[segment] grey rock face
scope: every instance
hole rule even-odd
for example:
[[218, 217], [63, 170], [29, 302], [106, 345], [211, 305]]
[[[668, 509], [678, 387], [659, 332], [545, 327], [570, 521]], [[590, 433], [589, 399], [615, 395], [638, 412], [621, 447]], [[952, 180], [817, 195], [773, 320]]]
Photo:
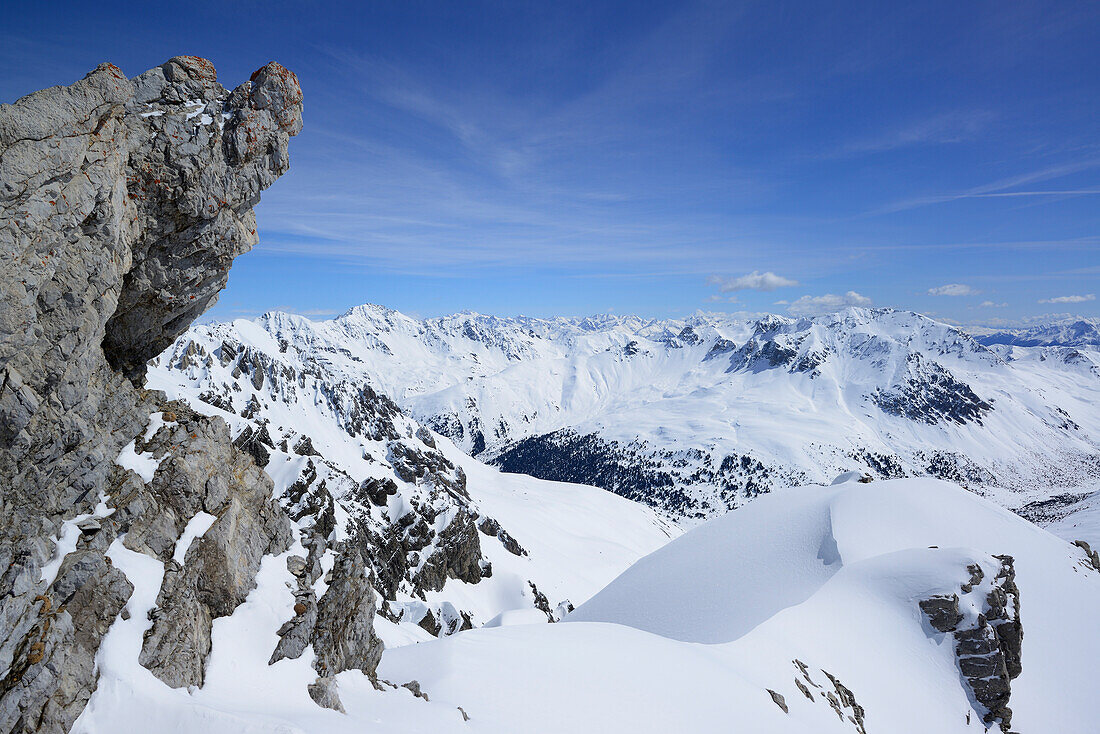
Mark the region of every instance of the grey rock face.
[[1073, 545], [1081, 549], [1085, 554], [1088, 559], [1089, 563], [1094, 570], [1100, 571], [1100, 553], [1099, 553], [1091, 548], [1089, 543], [1083, 540], [1073, 540]]
[[[271, 63], [231, 94], [218, 84], [210, 63], [196, 57], [179, 57], [132, 80], [107, 63], [73, 85], [42, 90], [0, 108], [0, 486], [0, 713], [0, 731], [67, 732], [95, 688], [94, 654], [133, 589], [104, 553], [113, 539], [139, 525], [126, 544], [167, 559], [192, 509], [221, 496], [221, 514], [236, 512], [241, 528], [212, 532], [204, 540], [224, 550], [247, 535], [243, 549], [223, 553], [218, 573], [230, 569], [231, 582], [212, 599], [196, 593], [196, 602], [217, 617], [252, 583], [254, 552], [278, 548], [286, 539], [286, 522], [247, 498], [264, 488], [215, 481], [196, 495], [196, 484], [168, 471], [149, 486], [113, 464], [122, 449], [139, 435], [163, 397], [140, 389], [145, 361], [173, 340], [217, 298], [232, 259], [256, 242], [252, 208], [262, 191], [287, 169], [287, 141], [301, 126], [301, 96], [294, 75]], [[107, 498], [118, 511], [108, 518], [85, 518], [77, 550], [65, 558], [49, 589], [41, 570], [55, 552], [54, 540], [66, 519], [89, 514]], [[224, 426], [190, 457], [208, 456], [238, 467], [244, 459], [216, 443], [228, 439]], [[194, 582], [177, 581], [178, 593], [164, 592], [165, 609], [181, 605]], [[203, 433], [219, 429], [196, 419]], [[241, 482], [259, 481], [257, 471]]]
[[161, 352], [215, 301], [226, 282], [232, 261], [257, 243], [253, 205], [259, 201], [259, 193], [289, 168], [288, 142], [301, 129], [302, 95], [296, 77], [277, 63], [269, 63], [231, 93], [218, 83], [213, 66], [203, 58], [182, 55], [133, 79], [134, 94], [126, 103], [127, 120], [142, 120], [126, 129], [129, 158], [127, 189], [141, 232], [132, 245], [134, 265], [126, 275], [126, 283], [106, 330], [103, 347], [112, 365], [139, 383], [147, 361]]
[[[154, 624], [146, 636], [139, 662], [172, 687], [202, 686], [205, 662], [210, 650], [210, 635], [212, 620], [232, 613], [252, 589], [263, 555], [282, 553], [291, 543], [290, 521], [272, 499], [273, 483], [248, 455], [232, 446], [227, 425], [220, 419], [201, 416], [179, 403], [170, 405], [177, 425], [162, 428], [143, 448], [161, 457], [161, 463], [142, 500], [142, 512], [134, 513], [124, 542], [128, 547], [166, 560], [165, 576], [153, 614]], [[172, 560], [178, 549], [174, 546], [189, 519], [201, 510], [217, 518], [203, 536], [196, 539], [185, 552], [182, 565]]]
[[[959, 597], [955, 595], [939, 595], [920, 601], [919, 605], [933, 628], [940, 632], [953, 635], [958, 666], [972, 693], [974, 700], [984, 709], [983, 720], [986, 724], [999, 723], [1002, 730], [1007, 731], [1011, 724], [1012, 711], [1008, 706], [1011, 690], [1011, 681], [1022, 673], [1021, 657], [1023, 630], [1020, 618], [1020, 593], [1016, 585], [1012, 556], [995, 556], [1001, 565], [993, 579], [991, 588], [980, 601], [981, 612], [975, 620], [966, 622], [959, 612]], [[964, 594], [977, 593], [976, 589], [985, 577], [981, 567], [974, 564], [967, 568], [971, 579], [960, 587]]]
[[330, 574], [328, 589], [318, 603], [317, 620], [312, 639], [316, 656], [315, 667], [322, 676], [335, 675], [346, 670], [357, 669], [373, 676], [383, 650], [383, 645], [374, 632], [375, 596], [367, 578], [367, 566], [356, 548], [346, 548], [338, 558]]

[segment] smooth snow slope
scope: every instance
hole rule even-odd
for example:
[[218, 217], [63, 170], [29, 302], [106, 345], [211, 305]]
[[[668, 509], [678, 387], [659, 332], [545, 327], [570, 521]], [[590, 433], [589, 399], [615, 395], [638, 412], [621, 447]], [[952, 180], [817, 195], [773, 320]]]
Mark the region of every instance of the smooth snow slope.
[[733, 659], [775, 657], [779, 649], [815, 662], [841, 678], [867, 710], [868, 731], [955, 731], [967, 702], [952, 661], [927, 625], [922, 625], [917, 601], [932, 594], [957, 592], [967, 564], [1000, 553], [1014, 556], [1024, 632], [1022, 675], [1012, 683], [1013, 730], [1024, 732], [1096, 732], [1094, 662], [1100, 654], [1095, 612], [1100, 604], [1100, 574], [1088, 567], [1080, 550], [1010, 513], [948, 483], [929, 479], [910, 479], [826, 487], [806, 487], [758, 499], [749, 506], [700, 527], [639, 562], [567, 619], [573, 622], [615, 622], [673, 639], [723, 643]]
[[[486, 628], [385, 651], [379, 675], [393, 682], [418, 679], [430, 702], [402, 690], [377, 691], [357, 671], [339, 674], [340, 694], [348, 714], [319, 709], [303, 693], [313, 674], [305, 660], [263, 664], [293, 598], [278, 573], [282, 558], [266, 558], [257, 589], [232, 617], [215, 621], [214, 655], [207, 686], [192, 694], [119, 677], [118, 649], [136, 657], [145, 610], [134, 607], [131, 618], [112, 627], [100, 664], [106, 680], [73, 731], [98, 734], [132, 730], [227, 733], [493, 732], [503, 734], [722, 732], [785, 733], [857, 733], [854, 707], [842, 705], [839, 717], [826, 698], [836, 690], [827, 673], [851, 691], [864, 713], [863, 727], [870, 734], [944, 734], [985, 732], [958, 671], [952, 643], [925, 623], [916, 602], [933, 594], [957, 592], [975, 562], [991, 575], [999, 563], [991, 554], [1014, 555], [1023, 626], [1023, 674], [1012, 683], [1013, 730], [1026, 733], [1090, 734], [1096, 731], [1095, 662], [1100, 654], [1094, 616], [1100, 602], [1100, 573], [1087, 568], [1080, 550], [957, 486], [926, 478], [799, 488], [769, 496], [691, 531], [638, 563], [562, 623]], [[137, 590], [131, 604], [141, 608], [155, 598], [155, 570], [134, 574]], [[781, 694], [789, 713], [775, 704], [768, 690]], [[812, 701], [795, 686], [804, 680]], [[125, 552], [116, 561], [130, 570]]]

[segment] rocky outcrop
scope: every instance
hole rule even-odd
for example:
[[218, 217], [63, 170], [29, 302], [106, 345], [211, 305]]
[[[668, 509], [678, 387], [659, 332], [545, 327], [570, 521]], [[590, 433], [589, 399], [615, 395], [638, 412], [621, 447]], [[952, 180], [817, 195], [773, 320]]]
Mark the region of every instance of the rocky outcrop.
[[1093, 570], [1100, 572], [1100, 552], [1093, 550], [1088, 542], [1083, 540], [1075, 540], [1072, 544], [1084, 552], [1089, 564]]
[[[160, 429], [141, 449], [158, 458], [159, 466], [150, 483], [131, 482], [136, 492], [115, 494], [121, 504], [125, 546], [157, 557], [165, 563], [165, 575], [152, 616], [153, 624], [145, 638], [139, 662], [172, 687], [202, 686], [205, 666], [211, 647], [212, 620], [231, 614], [252, 589], [263, 555], [282, 553], [291, 543], [290, 523], [272, 496], [272, 482], [247, 454], [233, 447], [225, 422], [197, 414], [181, 404], [172, 404], [166, 413], [176, 419], [174, 424]], [[190, 519], [203, 512], [216, 518], [205, 532], [183, 549], [176, 545]]]
[[144, 364], [163, 350], [215, 301], [226, 282], [233, 259], [257, 243], [255, 217], [252, 208], [261, 193], [289, 168], [288, 139], [302, 129], [302, 95], [296, 76], [275, 62], [256, 71], [246, 83], [229, 92], [217, 82], [215, 70], [208, 61], [195, 57], [178, 57], [133, 79], [133, 94], [126, 102], [127, 119], [143, 121], [127, 128], [128, 168], [127, 188], [139, 231], [132, 244], [133, 260], [115, 310], [108, 323], [102, 346], [113, 366], [138, 381], [144, 373]]
[[[955, 642], [955, 652], [960, 672], [967, 683], [974, 699], [983, 710], [983, 721], [987, 724], [999, 723], [1002, 730], [1007, 732], [1011, 724], [1012, 711], [1008, 706], [1011, 690], [1011, 681], [1022, 673], [1021, 657], [1023, 630], [1020, 618], [1020, 593], [1016, 585], [1012, 556], [994, 556], [1000, 567], [988, 582], [980, 564], [972, 564], [967, 569], [971, 577], [960, 588], [964, 598], [971, 596], [971, 605], [961, 605], [959, 594], [936, 595], [920, 601], [919, 605], [932, 628], [938, 632], [952, 635]], [[967, 614], [967, 606], [978, 611]]]
[[963, 425], [972, 422], [981, 425], [983, 417], [993, 410], [993, 405], [982, 399], [966, 384], [958, 380], [945, 367], [916, 353], [907, 356], [905, 373], [889, 388], [876, 390], [870, 397], [871, 401], [886, 413], [929, 424], [943, 424], [952, 423]]
[[[271, 326], [273, 339], [265, 345], [242, 340], [230, 324], [196, 327], [156, 359], [157, 376], [170, 389], [176, 376], [201, 388], [178, 390], [201, 411], [209, 406], [237, 415], [235, 444], [253, 455], [257, 463], [296, 470], [294, 475], [281, 471], [280, 501], [310, 550], [304, 564], [311, 570], [326, 548], [335, 556], [356, 549], [364, 561], [371, 586], [383, 598], [378, 612], [389, 620], [417, 624], [434, 634], [449, 634], [492, 619], [455, 606], [437, 593], [456, 581], [473, 585], [493, 576], [493, 565], [487, 557], [497, 545], [519, 557], [528, 555], [520, 540], [481, 510], [467, 487], [467, 475], [432, 432], [405, 416], [392, 400], [374, 391], [366, 380], [348, 380], [340, 363], [357, 357], [350, 350], [329, 349], [316, 341], [304, 346], [294, 336], [299, 317], [272, 315], [262, 318]], [[317, 624], [318, 596], [323, 593], [311, 571], [294, 583], [297, 611], [284, 621], [272, 660], [299, 657], [312, 641]], [[354, 480], [335, 446], [346, 436], [352, 439], [352, 451], [366, 462], [354, 468]], [[310, 436], [300, 430], [318, 417], [339, 435], [318, 426]], [[568, 599], [543, 600], [550, 617]], [[516, 579], [517, 592], [532, 600], [525, 579]]]
[[317, 656], [314, 665], [322, 676], [331, 676], [347, 670], [357, 669], [372, 676], [382, 654], [383, 646], [374, 631], [373, 623], [376, 597], [367, 579], [367, 567], [362, 556], [356, 548], [348, 547], [342, 551], [328, 577], [328, 588], [318, 603], [317, 620], [313, 635], [314, 650]]
[[311, 643], [315, 656], [313, 664], [319, 678], [307, 688], [310, 696], [321, 706], [343, 712], [334, 676], [346, 670], [357, 669], [373, 678], [384, 648], [374, 629], [376, 598], [369, 579], [369, 566], [365, 563], [359, 548], [341, 543], [336, 549], [338, 556], [331, 571], [324, 577], [328, 588], [318, 602], [313, 586], [321, 574], [319, 559], [325, 549], [324, 540], [317, 535], [312, 539], [309, 559], [292, 556], [288, 560], [288, 569], [298, 580], [293, 617], [278, 630], [280, 640], [269, 662], [274, 663], [281, 659], [300, 657]]
[[[288, 168], [288, 139], [301, 128], [301, 93], [293, 73], [269, 63], [231, 93], [218, 83], [212, 64], [197, 57], [178, 57], [131, 80], [107, 63], [71, 86], [46, 89], [0, 107], [0, 485], [0, 731], [67, 732], [95, 688], [94, 652], [133, 590], [129, 580], [111, 564], [107, 549], [117, 540], [167, 562], [166, 580], [142, 662], [172, 684], [200, 683], [209, 619], [229, 613], [250, 589], [261, 554], [283, 550], [289, 540], [288, 522], [269, 500], [270, 484], [247, 456], [230, 446], [224, 423], [190, 414], [146, 437], [143, 432], [153, 413], [181, 409], [163, 405], [163, 396], [140, 389], [145, 363], [186, 329], [218, 297], [232, 260], [257, 242], [252, 208], [261, 192]], [[216, 516], [215, 523], [174, 568], [174, 546], [188, 521], [200, 510]], [[80, 530], [75, 551], [49, 565], [66, 521]], [[156, 470], [149, 480], [114, 463], [126, 448]]]
[[[867, 734], [865, 723], [865, 710], [857, 701], [854, 693], [836, 676], [824, 669], [819, 669], [833, 687], [830, 691], [827, 686], [818, 683], [811, 677], [809, 665], [796, 658], [792, 662], [796, 669], [794, 680], [795, 686], [804, 698], [812, 703], [823, 701], [831, 708], [841, 722], [847, 721], [857, 734]], [[773, 699], [786, 713], [787, 709], [783, 696], [768, 689]]]

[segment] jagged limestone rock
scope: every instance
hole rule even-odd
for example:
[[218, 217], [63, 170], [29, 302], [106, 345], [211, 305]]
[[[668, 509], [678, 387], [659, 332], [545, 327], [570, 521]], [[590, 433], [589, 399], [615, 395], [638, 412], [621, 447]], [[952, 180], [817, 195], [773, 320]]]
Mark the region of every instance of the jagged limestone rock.
[[[291, 543], [290, 525], [285, 514], [272, 498], [273, 484], [249, 456], [233, 446], [224, 420], [198, 415], [180, 403], [171, 405], [178, 422], [157, 432], [143, 447], [155, 456], [161, 455], [161, 464], [147, 488], [147, 511], [134, 517], [124, 543], [133, 549], [157, 555], [166, 561], [165, 575], [154, 612], [154, 624], [144, 639], [140, 663], [173, 687], [202, 686], [213, 619], [231, 614], [253, 588], [263, 555], [282, 553]], [[180, 554], [174, 543], [190, 519], [201, 510], [217, 518], [205, 533], [184, 550], [182, 565], [170, 559]], [[176, 518], [167, 535], [156, 535], [165, 528], [164, 518]]]
[[231, 93], [218, 83], [213, 66], [203, 58], [182, 55], [133, 79], [134, 94], [126, 103], [127, 119], [143, 121], [127, 127], [130, 162], [127, 185], [141, 234], [133, 242], [134, 265], [129, 271], [117, 307], [107, 325], [103, 348], [113, 366], [137, 381], [144, 375], [145, 363], [160, 352], [212, 305], [225, 285], [233, 259], [257, 243], [255, 219], [252, 208], [261, 193], [289, 168], [288, 142], [301, 128], [302, 93], [295, 76], [276, 63], [266, 65]]
[[[94, 654], [103, 635], [133, 589], [104, 553], [112, 540], [136, 518], [159, 511], [163, 498], [146, 489], [140, 477], [120, 470], [113, 462], [127, 443], [141, 441], [143, 428], [164, 397], [139, 389], [145, 361], [173, 340], [217, 298], [232, 259], [255, 243], [253, 207], [262, 191], [287, 169], [287, 141], [301, 126], [301, 96], [295, 77], [277, 64], [267, 65], [231, 94], [218, 84], [211, 64], [196, 57], [179, 57], [130, 81], [114, 65], [104, 64], [73, 85], [42, 90], [0, 108], [0, 486], [0, 707], [0, 732], [67, 732], [95, 688]], [[40, 570], [51, 559], [64, 520], [91, 513], [108, 496], [117, 513], [82, 526], [77, 550], [64, 560], [50, 590]], [[169, 503], [175, 513], [149, 522], [129, 540], [158, 558], [170, 557], [190, 498]], [[245, 569], [233, 588], [252, 583]], [[242, 518], [257, 507], [241, 505]], [[259, 532], [276, 532], [268, 521]]]
[[375, 594], [369, 583], [366, 564], [357, 548], [347, 547], [341, 552], [329, 574], [329, 587], [318, 603], [317, 620], [311, 639], [316, 657], [314, 668], [323, 676], [335, 675], [346, 670], [356, 669], [373, 676], [383, 651], [383, 644], [374, 632]]

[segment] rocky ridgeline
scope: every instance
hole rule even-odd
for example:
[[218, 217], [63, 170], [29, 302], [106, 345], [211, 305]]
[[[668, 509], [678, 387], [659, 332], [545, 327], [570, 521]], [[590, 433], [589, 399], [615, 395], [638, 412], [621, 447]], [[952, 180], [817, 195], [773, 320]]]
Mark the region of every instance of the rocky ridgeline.
[[[451, 579], [475, 586], [492, 575], [494, 569], [483, 544], [493, 543], [514, 556], [527, 556], [527, 550], [498, 520], [487, 514], [469, 494], [465, 472], [440, 450], [432, 433], [406, 416], [394, 402], [362, 381], [350, 380], [334, 368], [327, 351], [276, 339], [267, 348], [235, 340], [231, 324], [194, 329], [154, 360], [154, 379], [165, 379], [164, 389], [178, 390], [180, 385], [195, 386], [189, 398], [198, 409], [223, 415], [236, 433], [235, 444], [281, 480], [275, 491], [310, 551], [304, 567], [314, 569], [337, 536], [343, 549], [365, 561], [370, 585], [382, 595], [380, 613], [392, 622], [414, 623], [433, 635], [446, 635], [490, 621], [437, 595]], [[302, 654], [319, 604], [313, 589], [313, 572], [299, 575], [297, 598], [304, 614], [284, 626], [274, 659]], [[548, 599], [529, 578], [521, 591], [531, 604], [555, 621], [568, 606], [567, 599]]]
[[955, 653], [960, 672], [970, 688], [973, 698], [983, 710], [983, 722], [988, 725], [996, 723], [1007, 733], [1011, 724], [1012, 712], [1008, 705], [1011, 693], [1011, 681], [1022, 673], [1021, 658], [1023, 631], [1020, 615], [1020, 593], [1015, 581], [1013, 558], [1006, 555], [994, 557], [999, 567], [990, 579], [980, 565], [975, 563], [967, 567], [970, 579], [961, 585], [962, 596], [956, 593], [933, 596], [918, 602], [932, 628], [938, 632], [952, 635], [955, 643]]
[[[109, 549], [121, 546], [164, 562], [164, 577], [139, 662], [170, 686], [202, 685], [212, 619], [232, 613], [250, 591], [263, 554], [283, 552], [292, 542], [291, 524], [272, 496], [272, 483], [247, 454], [232, 446], [227, 426], [142, 388], [146, 362], [170, 343], [216, 300], [233, 259], [257, 242], [253, 208], [262, 190], [288, 169], [288, 140], [302, 128], [302, 96], [296, 77], [277, 63], [268, 63], [232, 92], [219, 85], [212, 64], [198, 57], [178, 57], [131, 80], [107, 63], [71, 86], [46, 89], [0, 107], [0, 483], [0, 731], [67, 732], [96, 687], [95, 651], [117, 615], [128, 616], [132, 581], [112, 565]], [[359, 656], [368, 670], [377, 651], [346, 644], [344, 624], [326, 627], [329, 647]], [[212, 526], [188, 548], [176, 548], [191, 520], [207, 512]], [[348, 554], [335, 573], [353, 577], [359, 558]], [[129, 455], [150, 474], [119, 467], [120, 455]], [[360, 667], [360, 661], [339, 660], [328, 667]]]

